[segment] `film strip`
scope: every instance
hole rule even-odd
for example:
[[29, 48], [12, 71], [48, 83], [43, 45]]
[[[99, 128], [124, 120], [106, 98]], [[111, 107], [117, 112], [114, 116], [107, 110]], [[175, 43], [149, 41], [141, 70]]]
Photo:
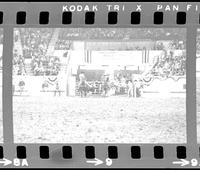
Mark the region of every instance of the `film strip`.
[[157, 2], [153, 3], [141, 2], [92, 2], [20, 3], [0, 3], [0, 73], [1, 85], [0, 90], [2, 94], [0, 112], [0, 168], [20, 167], [35, 168], [43, 167], [76, 168], [139, 168], [165, 167], [170, 168], [191, 167], [200, 168], [200, 84], [200, 52], [200, 3]]

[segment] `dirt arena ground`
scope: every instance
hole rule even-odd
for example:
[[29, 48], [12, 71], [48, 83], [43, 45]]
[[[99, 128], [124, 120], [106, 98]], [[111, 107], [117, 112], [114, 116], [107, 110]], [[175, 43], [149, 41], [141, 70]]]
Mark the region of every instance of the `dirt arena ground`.
[[186, 127], [185, 98], [138, 98], [116, 97], [97, 98], [91, 97], [86, 98], [74, 97], [53, 97], [45, 98], [16, 96], [13, 98], [14, 120], [14, 138], [16, 143], [175, 143], [186, 142]]

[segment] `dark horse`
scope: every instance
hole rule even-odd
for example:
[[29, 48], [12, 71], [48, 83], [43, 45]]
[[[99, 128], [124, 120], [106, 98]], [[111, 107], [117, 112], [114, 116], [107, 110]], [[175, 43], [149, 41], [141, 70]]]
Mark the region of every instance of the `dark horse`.
[[107, 96], [108, 92], [110, 88], [109, 82], [109, 78], [105, 78], [107, 79], [103, 82], [102, 87], [102, 92], [104, 96]]
[[88, 92], [89, 92], [89, 88], [90, 89], [88, 85], [84, 80], [80, 85], [79, 84], [78, 90], [80, 93], [81, 98], [82, 97], [86, 97]]

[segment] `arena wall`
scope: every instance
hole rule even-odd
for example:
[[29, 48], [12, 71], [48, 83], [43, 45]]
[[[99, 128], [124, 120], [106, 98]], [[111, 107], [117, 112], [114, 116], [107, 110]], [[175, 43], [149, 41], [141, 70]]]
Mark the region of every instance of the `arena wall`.
[[[66, 95], [66, 77], [58, 76], [15, 76], [13, 80], [14, 90], [15, 90], [14, 95], [18, 95], [33, 96], [44, 96], [42, 95], [54, 96], [54, 92], [56, 89], [56, 84], [58, 81], [60, 91], [61, 91], [62, 96]], [[24, 82], [24, 87], [20, 87], [20, 82]], [[44, 88], [44, 90], [42, 86], [46, 83], [47, 85], [48, 86]], [[20, 91], [22, 90], [22, 89], [23, 88], [22, 94]]]
[[[75, 96], [76, 88], [76, 78], [77, 77], [73, 76], [68, 77], [68, 81], [66, 80], [66, 76], [64, 77], [37, 76], [15, 76], [15, 78], [13, 81], [13, 83], [15, 87], [15, 94], [13, 95], [35, 96], [54, 96], [54, 93], [56, 89], [56, 82], [60, 83], [59, 84], [59, 90], [63, 92], [61, 92], [61, 96], [67, 96], [65, 95], [71, 96]], [[164, 80], [158, 79], [159, 78], [153, 80], [149, 85], [150, 86], [145, 86], [143, 89], [143, 93], [151, 95], [153, 94], [157, 94], [161, 95], [173, 93], [179, 96], [179, 94], [185, 94], [186, 90], [186, 79], [185, 77], [181, 77], [177, 80], [175, 80], [171, 78], [168, 78]], [[19, 85], [22, 80], [25, 84], [23, 90], [22, 94], [20, 91], [21, 89]], [[43, 90], [42, 85], [46, 82], [49, 86], [44, 89]]]
[[164, 93], [162, 92], [169, 93], [185, 93], [186, 91], [186, 77], [180, 77], [176, 80], [172, 78], [168, 78], [164, 80], [163, 80], [159, 78], [154, 78], [154, 79], [150, 85], [144, 88], [144, 92], [149, 93]]

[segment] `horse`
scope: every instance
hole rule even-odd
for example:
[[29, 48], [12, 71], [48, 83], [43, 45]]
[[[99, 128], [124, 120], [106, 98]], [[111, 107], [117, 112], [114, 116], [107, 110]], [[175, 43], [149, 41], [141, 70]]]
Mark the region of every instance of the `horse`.
[[103, 82], [102, 87], [102, 94], [103, 96], [107, 96], [108, 94], [108, 92], [110, 88], [108, 82]]
[[89, 88], [88, 84], [84, 81], [82, 82], [81, 82], [78, 88], [79, 93], [80, 91], [80, 96], [82, 97], [86, 97], [88, 92], [89, 92]]

